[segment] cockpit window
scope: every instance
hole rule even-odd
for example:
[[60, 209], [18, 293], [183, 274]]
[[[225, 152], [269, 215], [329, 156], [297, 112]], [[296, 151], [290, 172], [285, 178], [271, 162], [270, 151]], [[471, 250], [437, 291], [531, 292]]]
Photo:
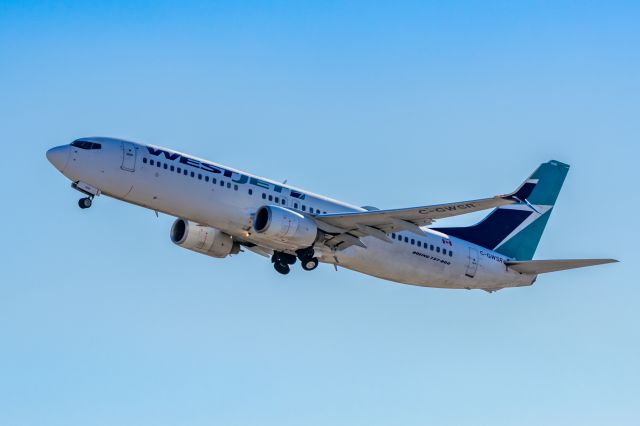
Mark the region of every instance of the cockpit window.
[[70, 145], [81, 149], [91, 150], [96, 149], [101, 149], [101, 144], [92, 142], [77, 140], [73, 142]]

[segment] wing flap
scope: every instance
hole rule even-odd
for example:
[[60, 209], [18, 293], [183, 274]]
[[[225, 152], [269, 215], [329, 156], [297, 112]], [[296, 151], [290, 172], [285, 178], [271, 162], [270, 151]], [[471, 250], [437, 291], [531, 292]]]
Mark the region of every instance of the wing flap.
[[509, 261], [505, 262], [506, 266], [515, 271], [526, 274], [538, 274], [592, 266], [617, 262], [615, 259], [569, 259], [565, 260], [542, 260], [520, 261]]

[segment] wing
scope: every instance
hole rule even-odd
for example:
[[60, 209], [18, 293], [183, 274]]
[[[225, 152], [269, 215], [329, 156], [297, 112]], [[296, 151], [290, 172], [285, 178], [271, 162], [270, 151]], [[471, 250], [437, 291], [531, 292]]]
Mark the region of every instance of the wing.
[[489, 198], [451, 203], [402, 209], [369, 211], [339, 214], [326, 214], [314, 216], [319, 228], [334, 236], [325, 242], [330, 248], [341, 249], [354, 245], [366, 247], [359, 238], [371, 236], [387, 242], [391, 242], [386, 233], [397, 231], [409, 231], [421, 235], [425, 232], [419, 227], [432, 224], [435, 220], [484, 210], [514, 203], [525, 202], [535, 187], [537, 181], [529, 180], [523, 183], [514, 193]]

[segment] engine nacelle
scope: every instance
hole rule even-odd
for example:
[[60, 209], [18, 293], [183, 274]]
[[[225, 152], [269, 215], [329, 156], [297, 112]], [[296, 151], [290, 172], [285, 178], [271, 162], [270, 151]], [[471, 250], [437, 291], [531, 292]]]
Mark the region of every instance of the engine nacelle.
[[196, 224], [183, 219], [177, 219], [174, 223], [171, 229], [170, 236], [172, 241], [179, 246], [206, 255], [217, 258], [224, 258], [231, 254], [237, 254], [240, 250], [239, 244], [229, 235], [217, 229]]
[[318, 228], [314, 221], [297, 212], [278, 206], [269, 205], [260, 207], [256, 213], [253, 225], [253, 229], [258, 233], [270, 239], [293, 246], [297, 248], [306, 248], [312, 246], [318, 237]]

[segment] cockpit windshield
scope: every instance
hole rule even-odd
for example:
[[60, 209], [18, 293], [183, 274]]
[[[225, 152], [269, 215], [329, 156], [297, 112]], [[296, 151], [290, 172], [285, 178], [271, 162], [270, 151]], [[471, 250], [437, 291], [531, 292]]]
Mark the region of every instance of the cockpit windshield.
[[77, 140], [73, 142], [70, 145], [81, 149], [91, 150], [96, 149], [101, 149], [101, 144], [97, 143], [79, 140]]

